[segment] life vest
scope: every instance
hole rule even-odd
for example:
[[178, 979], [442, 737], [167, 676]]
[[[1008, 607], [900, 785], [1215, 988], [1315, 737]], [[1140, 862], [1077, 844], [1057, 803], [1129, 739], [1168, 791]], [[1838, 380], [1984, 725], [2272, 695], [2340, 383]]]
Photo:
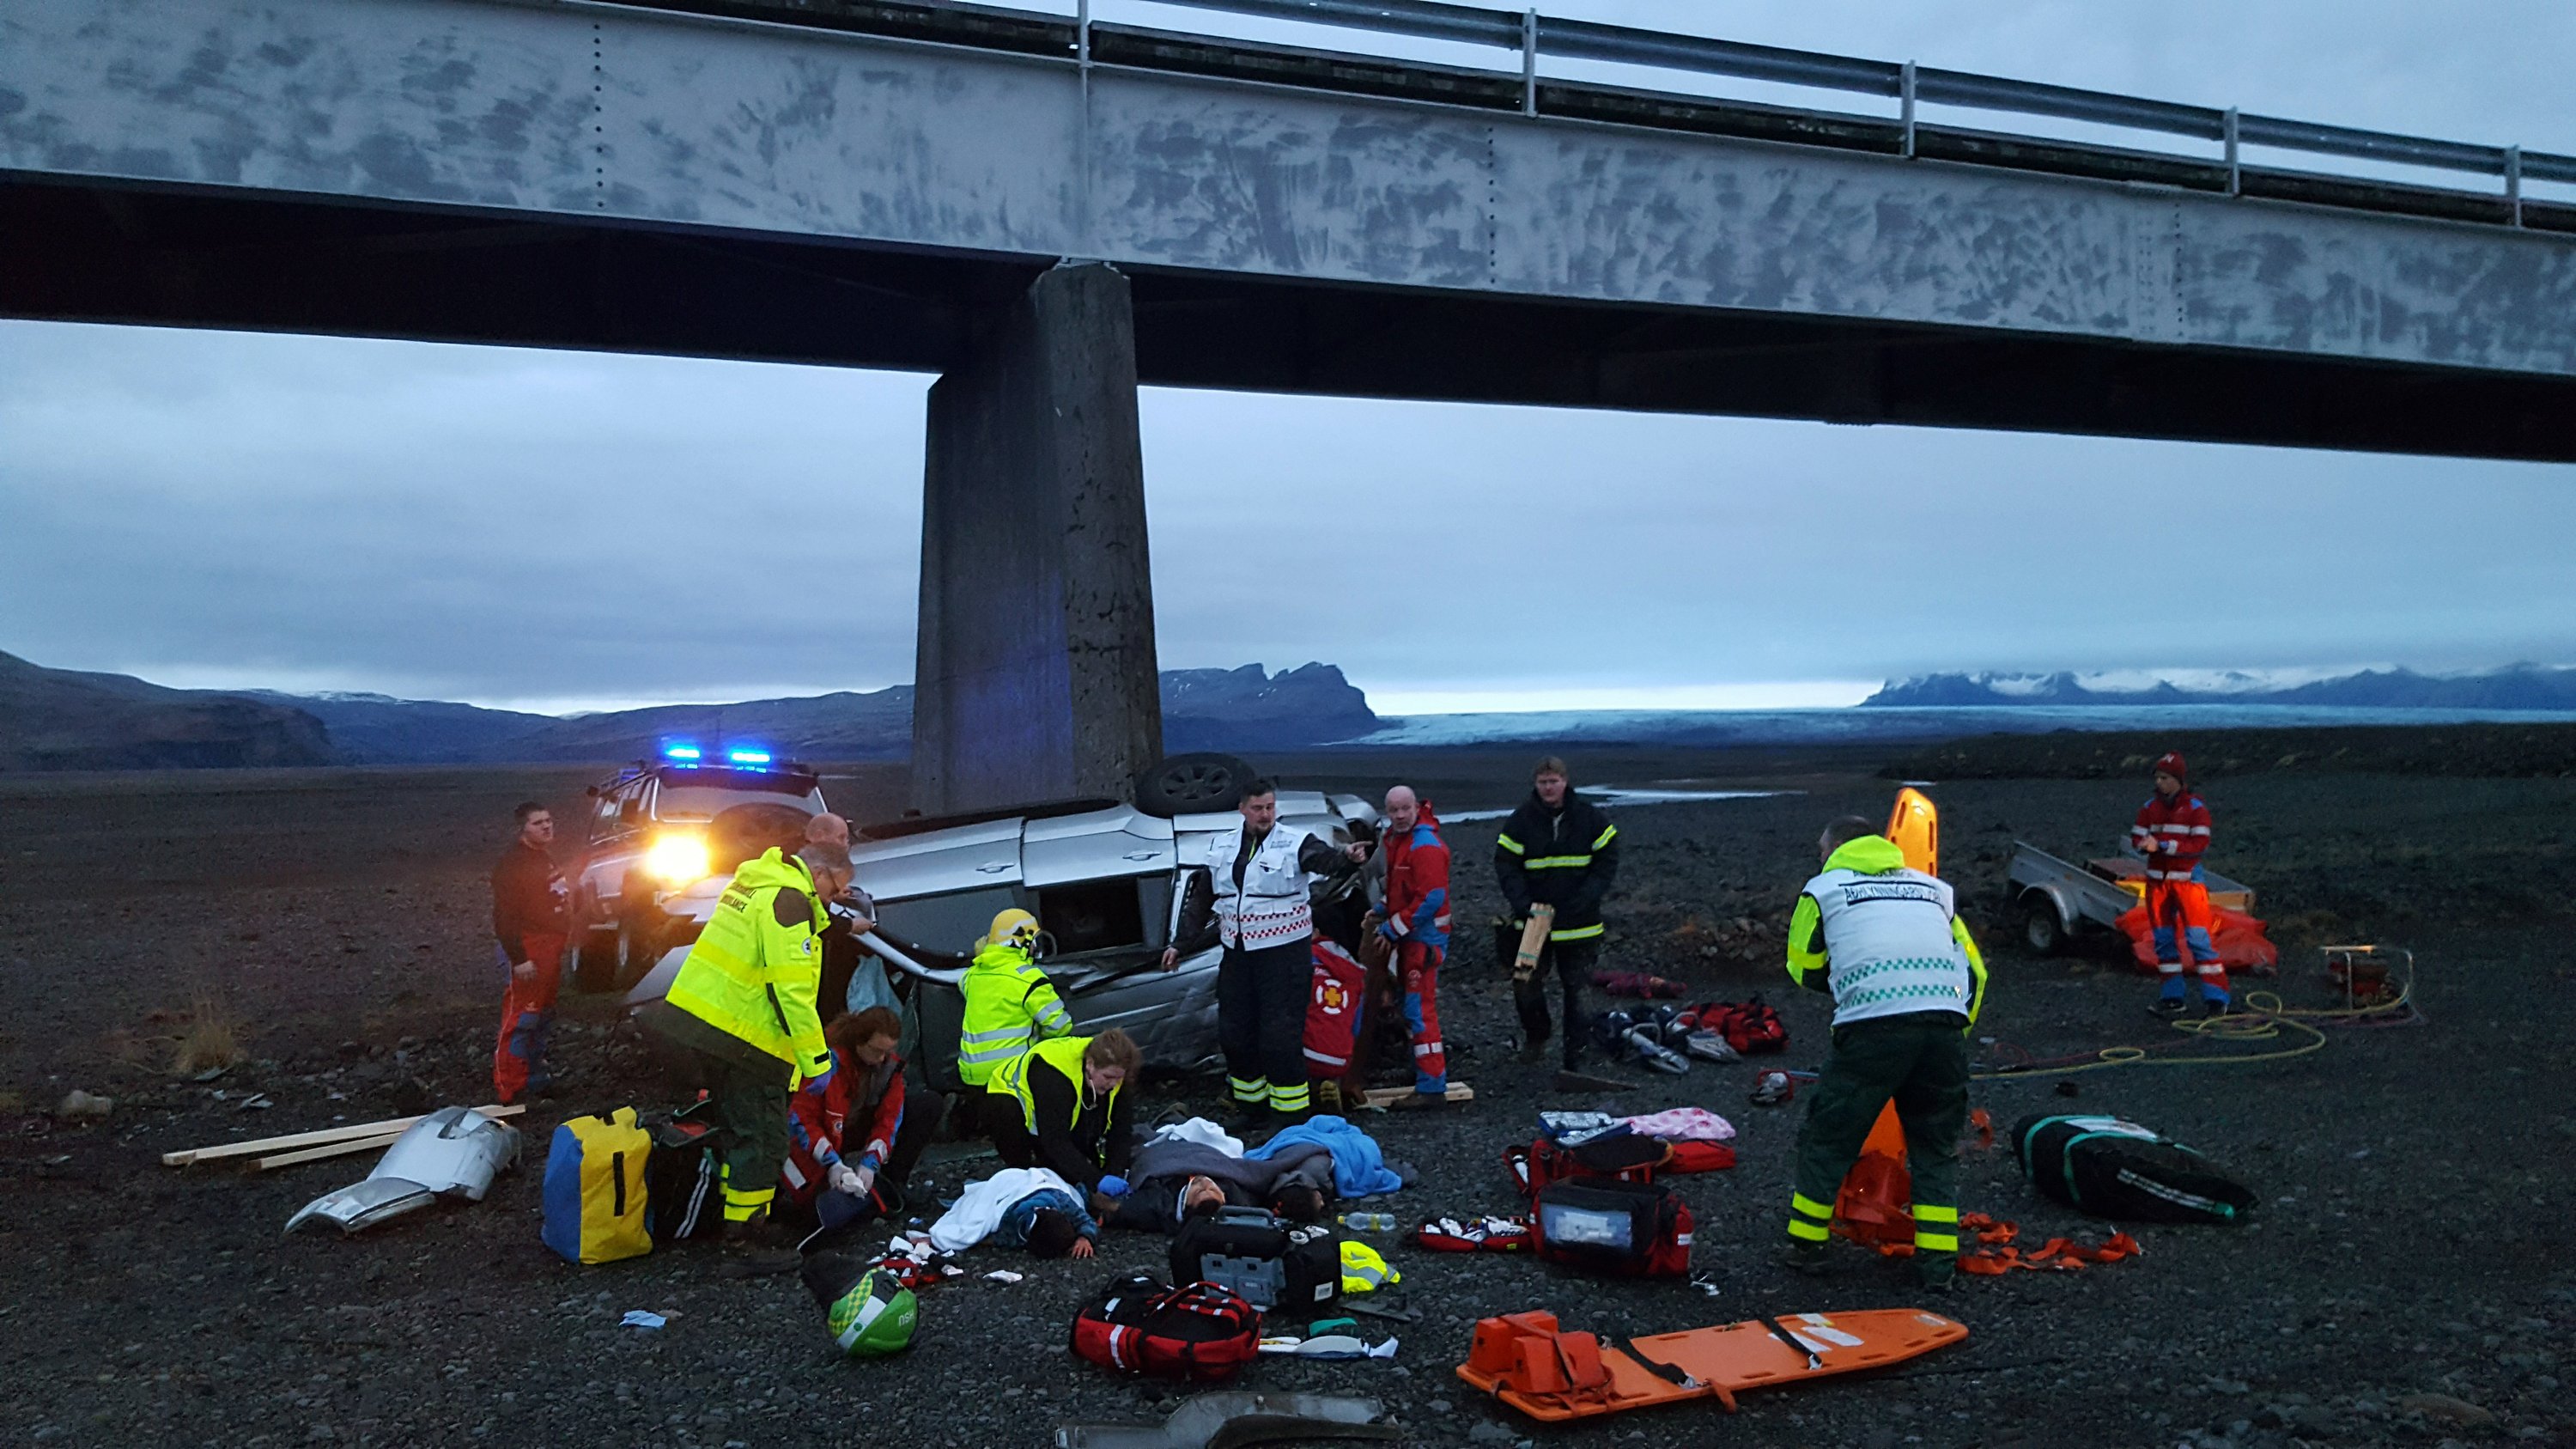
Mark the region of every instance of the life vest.
[[959, 1078], [969, 1087], [985, 1086], [998, 1068], [1022, 1054], [1035, 1042], [1071, 1033], [1074, 1023], [1052, 984], [1021, 947], [1004, 942], [987, 946], [977, 953], [960, 983], [964, 1004], [957, 1063]]
[[[818, 1077], [832, 1069], [817, 1013], [821, 957], [819, 934], [826, 918], [805, 865], [773, 847], [757, 859], [743, 863], [720, 897], [712, 915], [673, 980], [667, 996], [672, 1006], [790, 1065], [803, 1077]], [[775, 899], [786, 888], [805, 895], [811, 917], [790, 926], [776, 920]]]
[[[1035, 1093], [1029, 1079], [1038, 1062], [1063, 1076], [1073, 1087], [1074, 1116], [1064, 1124], [1069, 1132], [1081, 1122], [1086, 1089], [1082, 1061], [1092, 1037], [1059, 1037], [1040, 1043], [996, 1069], [986, 1086], [986, 1092], [1014, 1097], [1020, 1105], [1024, 1127], [1033, 1137], [1040, 1134]], [[1114, 1103], [1120, 1088], [1113, 1088], [1100, 1104], [1105, 1113], [1114, 1114]]]
[[1222, 946], [1251, 950], [1290, 944], [1312, 936], [1313, 924], [1309, 899], [1310, 878], [1299, 862], [1300, 846], [1309, 837], [1304, 830], [1276, 822], [1246, 864], [1240, 886], [1234, 879], [1234, 862], [1242, 850], [1244, 826], [1239, 824], [1213, 837], [1208, 848], [1208, 861]]

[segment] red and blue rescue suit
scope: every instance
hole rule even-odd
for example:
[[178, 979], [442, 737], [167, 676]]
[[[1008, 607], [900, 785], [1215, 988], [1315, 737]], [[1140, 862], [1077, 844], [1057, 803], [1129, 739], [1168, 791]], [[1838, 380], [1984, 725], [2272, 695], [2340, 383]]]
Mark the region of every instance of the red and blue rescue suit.
[[[515, 1103], [524, 1094], [548, 1091], [551, 1079], [546, 1063], [547, 1041], [557, 999], [569, 917], [567, 884], [546, 850], [520, 841], [511, 844], [492, 874], [493, 932], [506, 979], [504, 1007], [495, 1050], [493, 1079], [497, 1098], [503, 1104]], [[522, 980], [512, 968], [523, 961], [534, 966], [534, 976]]]
[[[788, 1154], [782, 1169], [782, 1184], [791, 1200], [805, 1205], [827, 1186], [831, 1167], [846, 1160], [852, 1167], [882, 1173], [891, 1155], [905, 1116], [905, 1083], [902, 1057], [890, 1053], [885, 1062], [871, 1069], [836, 1051], [832, 1071], [804, 1082], [791, 1099]], [[847, 1144], [851, 1117], [863, 1114], [867, 1120], [866, 1137], [854, 1152]]]
[[2229, 985], [2212, 938], [2214, 917], [2205, 887], [2201, 861], [2211, 842], [2211, 815], [2204, 802], [2187, 787], [2170, 797], [2154, 794], [2139, 808], [2130, 838], [2146, 858], [2145, 898], [2164, 995], [2178, 999], [2183, 995], [2186, 956], [2206, 998], [2225, 999]]
[[1417, 1093], [1444, 1097], [1447, 1088], [1445, 1055], [1437, 1012], [1437, 982], [1450, 934], [1450, 851], [1440, 836], [1429, 802], [1423, 802], [1413, 828], [1386, 838], [1386, 919], [1379, 931], [1395, 945], [1403, 1008], [1413, 1051]]

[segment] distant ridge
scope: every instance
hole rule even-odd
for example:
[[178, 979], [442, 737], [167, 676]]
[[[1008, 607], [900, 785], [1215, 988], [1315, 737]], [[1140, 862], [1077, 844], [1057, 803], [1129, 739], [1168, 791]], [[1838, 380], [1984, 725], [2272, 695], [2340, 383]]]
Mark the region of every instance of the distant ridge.
[[[170, 689], [126, 676], [49, 669], [0, 653], [0, 770], [153, 768], [337, 764], [480, 764], [609, 761], [656, 755], [672, 738], [758, 744], [783, 756], [822, 761], [891, 761], [909, 754], [913, 687], [710, 705], [675, 705], [562, 717], [360, 693], [298, 695], [266, 690], [231, 692]], [[1381, 721], [1335, 665], [1311, 663], [1273, 675], [1260, 667], [1166, 671], [1161, 677], [1167, 749], [1247, 752], [1312, 747], [1367, 734]]]
[[2365, 670], [2327, 677], [2234, 672], [2142, 676], [2136, 673], [2083, 675], [2066, 671], [2047, 674], [1974, 673], [1934, 674], [1890, 682], [1862, 702], [1860, 707], [1896, 707], [2135, 706], [2221, 704], [2396, 709], [2576, 711], [2576, 668], [2520, 663], [2481, 673], [2429, 675], [2407, 669]]
[[125, 676], [48, 669], [0, 652], [0, 771], [93, 770], [323, 765], [342, 762], [321, 721], [300, 709], [270, 701], [169, 689]]

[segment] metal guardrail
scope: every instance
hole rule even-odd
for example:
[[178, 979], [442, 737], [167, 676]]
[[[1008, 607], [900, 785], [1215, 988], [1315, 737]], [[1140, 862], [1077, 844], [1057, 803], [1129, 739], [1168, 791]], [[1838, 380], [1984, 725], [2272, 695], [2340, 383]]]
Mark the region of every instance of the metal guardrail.
[[[2576, 156], [2408, 136], [1977, 74], [1735, 42], [1430, 0], [1162, 0], [1190, 8], [1493, 47], [1518, 52], [1524, 113], [1537, 114], [1541, 57], [1619, 62], [1890, 98], [1898, 102], [1903, 154], [1916, 155], [1916, 108], [1925, 103], [2086, 122], [2221, 143], [2230, 194], [2241, 191], [2241, 147], [2254, 146], [2498, 177], [2509, 225], [2523, 225], [2522, 186], [2527, 179], [2576, 183]], [[1088, 57], [1091, 0], [1077, 0], [1083, 54]]]

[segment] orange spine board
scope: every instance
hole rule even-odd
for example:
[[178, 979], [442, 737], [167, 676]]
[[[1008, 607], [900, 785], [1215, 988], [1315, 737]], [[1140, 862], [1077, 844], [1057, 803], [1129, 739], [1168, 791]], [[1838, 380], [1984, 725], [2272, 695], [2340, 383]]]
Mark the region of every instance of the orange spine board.
[[[1783, 1342], [1760, 1320], [1633, 1339], [1625, 1348], [1601, 1345], [1592, 1334], [1562, 1332], [1553, 1315], [1533, 1312], [1483, 1320], [1476, 1325], [1469, 1362], [1457, 1368], [1460, 1379], [1542, 1422], [1559, 1422], [1692, 1399], [1713, 1398], [1732, 1411], [1738, 1391], [1791, 1385], [1839, 1374], [1885, 1367], [1966, 1339], [1968, 1330], [1953, 1319], [1915, 1309], [1874, 1309], [1840, 1313], [1783, 1315], [1776, 1321], [1815, 1354], [1816, 1366]], [[1694, 1382], [1678, 1385], [1638, 1361], [1638, 1353], [1685, 1373]]]

